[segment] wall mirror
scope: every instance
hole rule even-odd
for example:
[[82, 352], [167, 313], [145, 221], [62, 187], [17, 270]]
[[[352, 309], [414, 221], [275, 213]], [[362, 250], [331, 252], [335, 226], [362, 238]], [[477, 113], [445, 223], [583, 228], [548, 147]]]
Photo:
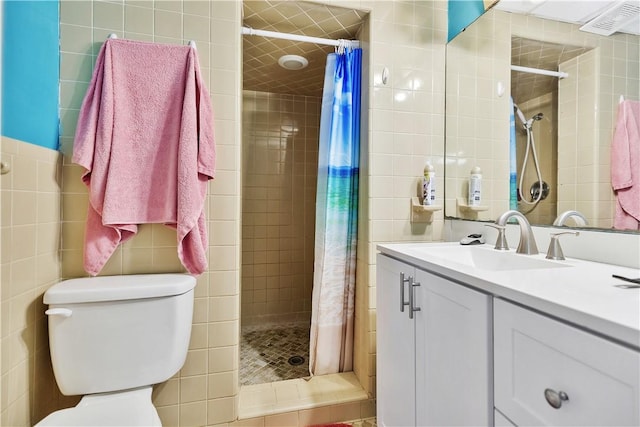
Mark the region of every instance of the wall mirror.
[[[586, 227], [613, 230], [616, 200], [610, 181], [610, 150], [620, 99], [640, 100], [640, 10], [631, 10], [624, 19], [609, 19], [614, 28], [601, 29], [593, 22], [623, 12], [611, 8], [626, 2], [540, 1], [536, 2], [501, 0], [447, 44], [446, 87], [445, 216], [452, 218], [492, 221], [509, 208], [520, 210], [534, 225], [552, 225], [560, 213], [575, 209], [585, 215]], [[471, 206], [468, 199], [469, 175], [474, 166], [482, 170], [482, 199], [478, 205]], [[572, 217], [563, 225], [585, 227], [579, 218]], [[515, 138], [511, 138], [513, 119]], [[540, 74], [538, 70], [546, 70], [552, 73]]]

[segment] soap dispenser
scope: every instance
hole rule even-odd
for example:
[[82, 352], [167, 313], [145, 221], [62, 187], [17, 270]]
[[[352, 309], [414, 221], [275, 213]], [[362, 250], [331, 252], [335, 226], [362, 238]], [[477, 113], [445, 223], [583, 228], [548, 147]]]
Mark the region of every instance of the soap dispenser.
[[432, 163], [427, 162], [424, 168], [423, 180], [422, 185], [422, 193], [423, 205], [427, 206], [434, 205], [436, 200], [435, 173], [435, 168], [430, 164]]
[[468, 206], [480, 206], [481, 202], [482, 171], [481, 171], [480, 167], [476, 166], [471, 169], [469, 180]]

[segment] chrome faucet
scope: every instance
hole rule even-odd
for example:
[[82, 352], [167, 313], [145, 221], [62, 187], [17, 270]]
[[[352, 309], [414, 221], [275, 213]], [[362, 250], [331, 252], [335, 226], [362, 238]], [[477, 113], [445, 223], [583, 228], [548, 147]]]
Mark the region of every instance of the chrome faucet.
[[509, 250], [505, 234], [506, 226], [497, 225], [493, 224], [485, 224], [485, 226], [495, 228], [498, 232], [498, 234], [494, 248], [494, 249], [499, 250]]
[[539, 253], [537, 247], [530, 224], [524, 215], [518, 211], [514, 210], [509, 210], [502, 214], [496, 221], [496, 225], [505, 227], [508, 220], [512, 217], [516, 219], [520, 227], [520, 238], [518, 247], [515, 253], [521, 254], [534, 255]]
[[567, 219], [571, 217], [575, 218], [574, 220], [577, 226], [582, 227], [588, 225], [588, 222], [584, 215], [579, 212], [575, 210], [569, 210], [562, 213], [557, 217], [553, 223], [554, 226], [563, 226]]
[[551, 238], [546, 257], [546, 259], [559, 260], [565, 260], [563, 252], [559, 242], [559, 236], [564, 235], [570, 234], [575, 236], [579, 236], [579, 231], [567, 231], [565, 232], [555, 233], [551, 234]]

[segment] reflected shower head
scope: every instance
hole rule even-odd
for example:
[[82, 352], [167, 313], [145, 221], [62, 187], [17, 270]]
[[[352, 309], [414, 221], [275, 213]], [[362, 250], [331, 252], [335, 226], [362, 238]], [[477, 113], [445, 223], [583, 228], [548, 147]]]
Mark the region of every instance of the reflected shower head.
[[543, 113], [541, 112], [533, 116], [531, 119], [527, 120], [526, 119], [523, 113], [519, 108], [518, 105], [514, 103], [513, 105], [514, 111], [515, 113], [522, 123], [525, 130], [530, 130], [532, 125], [534, 121], [538, 121], [542, 120], [543, 116]]
[[524, 124], [525, 129], [526, 129], [530, 130], [534, 121], [538, 121], [542, 120], [543, 116], [543, 113], [539, 112], [541, 113], [539, 113], [535, 115]]

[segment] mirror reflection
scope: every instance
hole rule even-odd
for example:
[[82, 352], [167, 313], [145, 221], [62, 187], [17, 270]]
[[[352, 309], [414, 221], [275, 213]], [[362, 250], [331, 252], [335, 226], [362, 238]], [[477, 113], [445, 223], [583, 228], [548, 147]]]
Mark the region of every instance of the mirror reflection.
[[[518, 202], [514, 207], [525, 215], [531, 223], [551, 225], [556, 219], [559, 189], [558, 172], [558, 132], [559, 88], [566, 92], [567, 88], [561, 80], [569, 77], [569, 73], [561, 71], [554, 75], [539, 74], [536, 70], [559, 70], [567, 68], [572, 61], [592, 50], [591, 48], [544, 42], [511, 36], [511, 56], [510, 91], [513, 104], [513, 113], [510, 123], [514, 145], [509, 148], [510, 155], [515, 152], [515, 167], [510, 167], [510, 174], [515, 174], [515, 185], [510, 185], [510, 199]], [[568, 94], [563, 92], [563, 100], [568, 96], [575, 97], [574, 93]], [[571, 114], [566, 109], [571, 108], [563, 105], [563, 113]]]
[[[445, 215], [451, 217], [492, 221], [507, 209], [518, 209], [532, 224], [581, 226], [614, 229], [617, 201], [611, 184], [611, 152], [620, 99], [637, 102], [640, 97], [639, 35], [617, 32], [608, 36], [580, 30], [580, 25], [498, 10], [495, 6], [447, 44]], [[469, 200], [469, 184], [472, 171], [481, 171], [481, 200]], [[573, 211], [578, 213], [559, 218], [560, 213]], [[638, 230], [638, 224], [627, 225], [622, 228]], [[579, 9], [585, 2], [572, 2]]]

